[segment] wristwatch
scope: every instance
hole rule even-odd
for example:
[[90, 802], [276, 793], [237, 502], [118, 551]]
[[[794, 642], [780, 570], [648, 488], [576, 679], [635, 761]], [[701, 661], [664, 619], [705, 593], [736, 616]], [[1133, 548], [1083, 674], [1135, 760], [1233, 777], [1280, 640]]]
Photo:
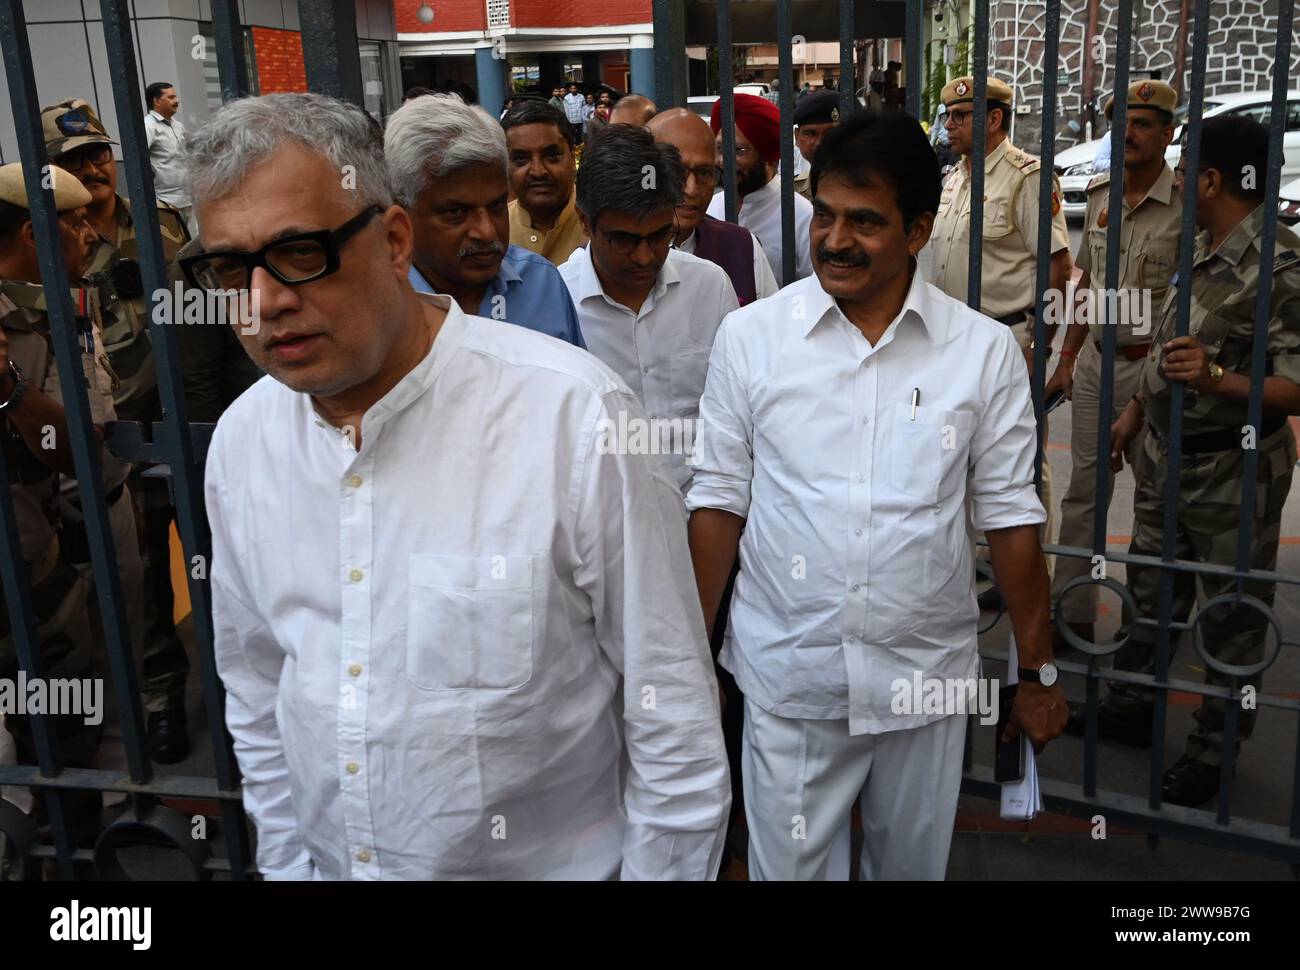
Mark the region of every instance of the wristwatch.
[[1021, 681], [1039, 684], [1044, 687], [1052, 687], [1058, 679], [1058, 670], [1055, 664], [1049, 661], [1036, 668], [1018, 667], [1018, 674]]
[[1216, 363], [1212, 362], [1208, 366], [1208, 371], [1211, 381], [1216, 384], [1221, 382], [1224, 375], [1224, 371], [1222, 367]]
[[28, 380], [14, 361], [9, 359], [9, 370], [14, 379], [14, 387], [7, 400], [0, 404], [0, 411], [16, 407], [26, 392], [28, 385]]

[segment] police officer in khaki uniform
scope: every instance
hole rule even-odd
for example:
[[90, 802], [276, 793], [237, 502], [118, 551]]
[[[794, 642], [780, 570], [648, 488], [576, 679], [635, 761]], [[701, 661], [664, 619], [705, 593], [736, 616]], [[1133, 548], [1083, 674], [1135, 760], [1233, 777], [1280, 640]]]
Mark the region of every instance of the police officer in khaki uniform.
[[[1110, 174], [1100, 175], [1089, 183], [1084, 233], [1075, 263], [1082, 270], [1073, 325], [1067, 329], [1058, 364], [1046, 387], [1046, 397], [1059, 389], [1071, 398], [1071, 477], [1061, 508], [1059, 541], [1063, 545], [1091, 547], [1096, 506], [1096, 468], [1101, 377], [1102, 313], [1115, 329], [1114, 387], [1112, 411], [1105, 420], [1112, 424], [1138, 389], [1138, 378], [1151, 344], [1155, 311], [1161, 307], [1176, 268], [1183, 199], [1164, 154], [1174, 135], [1175, 90], [1163, 81], [1142, 79], [1129, 85], [1124, 150], [1124, 201], [1120, 224], [1120, 249], [1118, 285], [1110, 303], [1105, 288], [1107, 229], [1112, 217], [1108, 210]], [[1093, 586], [1072, 591], [1061, 604], [1062, 617], [1083, 639], [1093, 640], [1099, 589]], [[1057, 557], [1051, 598], [1055, 604], [1069, 582], [1092, 572], [1090, 558]], [[1135, 439], [1128, 454], [1131, 462], [1140, 441]], [[1113, 105], [1108, 100], [1104, 112], [1109, 119]], [[1106, 495], [1113, 495], [1114, 478]]]
[[[106, 665], [95, 657], [89, 619], [89, 582], [68, 555], [65, 510], [76, 495], [73, 462], [57, 364], [55, 360], [21, 165], [0, 165], [0, 419], [0, 447], [4, 448], [23, 559], [26, 564], [46, 674], [51, 678], [84, 678], [100, 675]], [[111, 377], [95, 332], [95, 293], [79, 286], [94, 235], [85, 218], [90, 195], [75, 177], [54, 166], [50, 171], [64, 258], [72, 284], [72, 297], [82, 348], [82, 367], [97, 438], [104, 423], [113, 418]], [[127, 467], [101, 452], [102, 487], [108, 492], [115, 534], [124, 532], [128, 550], [120, 564], [124, 573], [141, 571], [130, 498], [123, 494]], [[84, 716], [64, 715], [54, 718], [63, 764], [76, 767], [105, 767], [96, 763], [104, 724], [86, 725]], [[94, 836], [100, 807], [98, 792], [73, 795], [73, 827], [80, 842]], [[4, 602], [0, 600], [0, 678], [15, 678], [19, 657]], [[7, 717], [22, 763], [37, 763], [31, 724], [24, 717]], [[60, 474], [72, 487], [61, 495]]]
[[[87, 273], [97, 291], [104, 321], [103, 341], [119, 384], [113, 398], [119, 419], [149, 423], [162, 418], [148, 328], [149, 303], [143, 291], [131, 204], [116, 192], [117, 173], [112, 141], [91, 106], [82, 99], [69, 99], [41, 110], [46, 148], [53, 163], [76, 174], [92, 196], [87, 218], [97, 234]], [[130, 478], [144, 526], [146, 559], [145, 596], [145, 648], [142, 686], [149, 717], [149, 740], [152, 758], [161, 763], [173, 763], [187, 756], [189, 745], [184, 702], [188, 659], [174, 627], [170, 569], [170, 523], [174, 515], [164, 480], [142, 476], [137, 467]], [[174, 206], [157, 203], [164, 257], [170, 266], [189, 237], [183, 216]]]
[[[1036, 271], [1040, 257], [1038, 246], [1040, 160], [1014, 146], [1007, 137], [1013, 91], [1006, 82], [990, 76], [987, 80], [987, 105], [980, 311], [1010, 327], [1025, 352], [1027, 363], [1032, 368]], [[973, 151], [974, 77], [952, 79], [940, 92], [947, 111], [944, 122], [952, 151], [965, 157], [945, 181], [931, 239], [933, 283], [954, 298], [966, 302], [969, 269], [971, 206], [971, 155]], [[1050, 259], [1049, 289], [1063, 295], [1071, 270], [1068, 234], [1057, 185], [1053, 191], [1050, 253], [1041, 256]], [[1043, 456], [1041, 500], [1048, 514], [1043, 536], [1050, 542], [1055, 522], [1049, 462]], [[1000, 606], [1000, 596], [984, 594], [980, 606]], [[1053, 327], [1047, 330], [1049, 345]]]
[[[1249, 552], [1250, 570], [1276, 570], [1281, 516], [1298, 454], [1287, 416], [1300, 414], [1300, 234], [1278, 224], [1267, 329], [1261, 428], [1245, 431], [1251, 377], [1268, 143], [1267, 129], [1249, 117], [1228, 115], [1204, 121], [1200, 172], [1185, 172], [1182, 190], [1197, 193], [1197, 238], [1191, 279], [1184, 284], [1175, 278], [1163, 302], [1136, 394], [1114, 426], [1111, 462], [1117, 471], [1125, 451], [1145, 423], [1147, 432], [1135, 459], [1135, 525], [1130, 554], [1159, 557], [1162, 551], [1165, 479], [1170, 473], [1181, 476], [1175, 554], [1178, 559], [1223, 565], [1235, 564], [1242, 491], [1253, 488], [1256, 500]], [[1203, 804], [1217, 794], [1224, 737], [1224, 701], [1206, 697], [1195, 714], [1197, 725], [1187, 739], [1185, 753], [1163, 776], [1163, 801], [1188, 806]], [[1206, 612], [1197, 621], [1208, 653], [1221, 662], [1243, 666], [1263, 659], [1266, 618], [1254, 608], [1230, 604]], [[1152, 691], [1133, 685], [1115, 684], [1100, 707], [1099, 725], [1102, 735], [1136, 745], [1151, 744]], [[1203, 606], [1216, 596], [1236, 592], [1237, 581], [1230, 576], [1174, 572], [1172, 620], [1185, 621], [1195, 601]], [[1129, 620], [1131, 639], [1116, 655], [1116, 670], [1154, 672], [1156, 628]], [[1159, 567], [1128, 565], [1127, 582], [1139, 618], [1158, 618]], [[1173, 381], [1185, 385], [1181, 467], [1170, 468], [1167, 447]], [[1177, 286], [1191, 286], [1189, 336], [1175, 338]], [[1274, 584], [1250, 580], [1243, 591], [1271, 605]], [[1247, 706], [1238, 712], [1238, 739], [1250, 736], [1257, 711]], [[1259, 453], [1255, 481], [1244, 481], [1247, 449]], [[1082, 709], [1072, 705], [1070, 730], [1083, 732]], [[1205, 673], [1208, 684], [1229, 685], [1230, 680], [1211, 668]], [[1259, 677], [1242, 681], [1259, 687]]]

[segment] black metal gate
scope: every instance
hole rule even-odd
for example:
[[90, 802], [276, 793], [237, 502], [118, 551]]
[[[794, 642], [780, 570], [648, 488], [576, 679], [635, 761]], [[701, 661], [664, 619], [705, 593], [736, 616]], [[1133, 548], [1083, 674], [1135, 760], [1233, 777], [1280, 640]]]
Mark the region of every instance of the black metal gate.
[[[117, 560], [102, 488], [82, 488], [86, 528], [128, 765], [128, 773], [61, 766], [50, 718], [31, 717], [39, 765], [0, 767], [0, 784], [28, 786], [44, 795], [52, 844], [43, 844], [32, 818], [0, 800], [0, 869], [11, 878], [37, 878], [45, 861], [55, 859], [60, 878], [73, 878], [77, 864], [91, 864], [102, 878], [126, 878], [118, 850], [143, 841], [176, 849], [197, 879], [225, 871], [236, 880], [255, 874], [232, 746], [223, 726], [224, 697], [214, 663], [207, 569], [211, 542], [202, 501], [203, 462], [213, 425], [188, 423], [175, 332], [151, 318], [150, 331], [164, 419], [150, 428], [120, 421], [107, 428], [108, 446], [120, 459], [157, 465], [167, 474], [186, 565], [200, 675], [213, 748], [215, 777], [158, 774], [146, 751], [141, 701], [123, 607]], [[142, 276], [151, 312], [168, 288], [140, 101], [141, 87], [132, 39], [128, 0], [100, 0], [101, 11], [129, 196], [134, 202]], [[0, 37], [32, 218], [39, 249], [42, 280], [66, 279], [53, 194], [41, 178], [48, 165], [23, 0], [0, 0]], [[362, 103], [354, 3], [349, 0], [302, 0], [299, 5], [307, 73], [312, 90]], [[21, 553], [8, 467], [0, 454], [0, 572], [21, 668], [31, 680], [45, 676], [30, 593], [29, 574]], [[248, 77], [237, 0], [211, 0], [223, 101], [248, 95]], [[99, 837], [93, 850], [75, 847], [66, 807], [69, 793], [79, 790], [126, 793], [131, 804]], [[78, 482], [100, 482], [86, 382], [66, 381], [64, 393]], [[82, 373], [72, 303], [66, 286], [46, 289], [56, 359], [62, 374]], [[162, 803], [163, 798], [217, 805], [224, 855], [217, 858], [196, 819]]]
[[[1147, 832], [1153, 840], [1160, 834], [1263, 854], [1300, 866], [1300, 742], [1293, 763], [1271, 767], [1291, 776], [1289, 824], [1277, 825], [1231, 815], [1230, 787], [1244, 680], [1272, 666], [1283, 649], [1297, 646], [1272, 607], [1259, 603], [1276, 638], [1276, 648], [1249, 669], [1229, 667], [1196, 644], [1202, 661], [1233, 679], [1231, 688], [1169, 678], [1170, 640], [1180, 633], [1194, 633], [1199, 618], [1215, 604], [1199, 604], [1200, 612], [1183, 623], [1171, 617], [1172, 582], [1175, 573], [1213, 573], [1237, 578], [1236, 602], [1251, 602], [1244, 590], [1248, 578], [1298, 586], [1300, 577], [1250, 570], [1248, 556], [1255, 513], [1255, 492], [1248, 488], [1242, 491], [1237, 562], [1231, 567], [1175, 558], [1175, 526], [1180, 480], [1172, 474], [1164, 484], [1165, 521], [1163, 554], [1158, 558], [1107, 551], [1108, 464], [1098, 461], [1093, 547], [1047, 545], [1044, 551], [1055, 556], [1154, 566], [1162, 572], [1159, 616], [1140, 619], [1159, 628], [1155, 675], [1127, 673], [1100, 666], [1122, 643], [1074, 643], [1087, 654], [1087, 663], [1057, 662], [1063, 672], [1085, 678], [1088, 722], [1081, 779], [1040, 778], [1046, 808], [1086, 819], [1102, 813], [1109, 821]], [[766, 5], [716, 0], [716, 34], [686, 39], [688, 43], [717, 42], [719, 69], [727, 219], [736, 217], [732, 41], [736, 8], [760, 6], [777, 44], [782, 172], [793, 169], [793, 102], [792, 14], [797, 11], [809, 40], [831, 40], [825, 26], [831, 4], [780, 0]], [[1227, 699], [1220, 792], [1215, 813], [1162, 804], [1163, 743], [1169, 694], [1176, 691]], [[1101, 681], [1150, 685], [1156, 696], [1148, 798], [1098, 788], [1097, 708]], [[1280, 0], [1274, 42], [1268, 164], [1249, 418], [1257, 434], [1261, 425], [1266, 328], [1271, 289], [1294, 17], [1293, 3]], [[1043, 110], [1041, 117], [1038, 252], [1049, 254], [1061, 27], [1061, 0], [1027, 4], [1045, 12], [1040, 74]], [[1185, 87], [1190, 97], [1185, 153], [1189, 170], [1195, 172], [1199, 157], [1210, 24], [1210, 0], [1192, 0], [1191, 64]], [[975, 0], [970, 67], [975, 79], [973, 157], [984, 157], [990, 36], [990, 0]], [[931, 0], [904, 0], [902, 13], [907, 111], [920, 120], [923, 71], [923, 19]], [[1032, 395], [1040, 429], [1035, 481], [1041, 488], [1049, 258], [1041, 255], [1037, 267]], [[863, 5], [838, 0], [841, 113], [860, 110], [854, 86], [854, 37], [861, 37]], [[968, 305], [980, 307], [985, 168], [975, 164], [971, 176], [971, 236]], [[1110, 46], [1115, 93], [1128, 90], [1134, 18], [1134, 0], [1119, 0]], [[1116, 347], [1114, 327], [1104, 327], [1098, 454], [1109, 455]], [[1115, 97], [1112, 130], [1109, 211], [1123, 211], [1123, 159], [1127, 98]], [[963, 791], [997, 800], [1001, 793], [990, 768], [973, 764], [970, 731], [968, 735]], [[794, 212], [792, 180], [781, 179], [784, 276], [794, 278]], [[1178, 279], [1192, 277], [1195, 192], [1184, 198]], [[1111, 219], [1107, 228], [1106, 289], [1117, 290], [1121, 219]], [[1174, 384], [1169, 466], [1177, 468], [1182, 447], [1183, 385]], [[1300, 740], [1300, 702], [1282, 692], [1254, 696], [1257, 706], [1291, 714]], [[1178, 290], [1177, 335], [1188, 335], [1191, 289], [1185, 285]], [[657, 44], [661, 25], [671, 32], [675, 0], [655, 0]], [[659, 107], [683, 103], [671, 83], [658, 84]], [[1125, 587], [1113, 578], [1085, 579], [1080, 585], [1095, 583], [1127, 598]], [[1254, 481], [1259, 457], [1248, 449], [1245, 481]], [[1006, 662], [1006, 652], [981, 651], [986, 660]], [[671, 67], [675, 49], [663, 52], [663, 65]]]

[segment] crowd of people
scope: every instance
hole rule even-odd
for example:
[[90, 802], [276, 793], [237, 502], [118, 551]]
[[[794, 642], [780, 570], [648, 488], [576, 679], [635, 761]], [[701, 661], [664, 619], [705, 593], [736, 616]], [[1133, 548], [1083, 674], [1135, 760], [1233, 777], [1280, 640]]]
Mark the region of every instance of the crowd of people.
[[[1048, 470], [1034, 487], [1038, 429], [1030, 396], [1037, 266], [1062, 293], [1077, 265], [1083, 293], [1105, 285], [1105, 178], [1093, 185], [1081, 252], [1072, 260], [1057, 192], [1049, 214], [1036, 204], [1040, 162], [1007, 140], [1011, 87], [989, 77], [980, 300], [967, 306], [974, 80], [966, 76], [943, 88], [949, 145], [967, 159], [946, 178], [918, 120], [887, 106], [842, 117], [838, 92], [807, 92], [795, 108], [796, 165], [782, 172], [780, 113], [767, 97], [734, 95], [735, 159], [723, 158], [720, 101], [710, 119], [629, 95], [600, 119], [600, 101], [576, 89], [515, 102], [497, 119], [454, 94], [415, 93], [381, 128], [359, 108], [322, 96], [280, 94], [229, 102], [199, 131], [178, 131], [172, 87], [150, 86], [149, 146], [172, 276], [208, 293], [256, 292], [259, 327], [184, 327], [191, 419], [219, 420], [205, 466], [216, 662], [266, 878], [710, 878], [739, 865], [754, 879], [849, 879], [851, 812], [861, 811], [863, 878], [943, 878], [955, 816], [968, 709], [898, 708], [897, 683], [975, 681], [980, 606], [1005, 607], [1015, 636], [1018, 683], [1004, 737], [1042, 746], [1084, 722], [1060, 686], [1052, 603], [1089, 562], [1043, 557], [1055, 510]], [[1173, 89], [1145, 80], [1128, 89], [1120, 287], [1158, 290], [1154, 330], [1118, 330], [1111, 456], [1097, 456], [1100, 320], [1070, 319], [1049, 388], [1073, 396], [1072, 475], [1061, 509], [1060, 536], [1087, 547], [1097, 460], [1133, 462], [1138, 484], [1133, 550], [1159, 555], [1163, 477], [1181, 473], [1180, 557], [1232, 562], [1223, 535], [1236, 526], [1263, 195], [1238, 173], [1268, 160], [1265, 130], [1248, 118], [1205, 122], [1199, 172], [1172, 173], [1162, 157], [1172, 135]], [[81, 619], [90, 577], [61, 516], [78, 504], [67, 448], [41, 449], [41, 427], [66, 428], [20, 168], [0, 167], [0, 262], [9, 375], [0, 391], [8, 464], [50, 672], [88, 669], [104, 651]], [[86, 102], [73, 99], [42, 114], [96, 423], [159, 417], [141, 293], [124, 285], [132, 216], [116, 189], [110, 138]], [[123, 574], [135, 570], [136, 643], [157, 761], [183, 753], [185, 660], [169, 618], [166, 493], [105, 451], [102, 468]], [[1284, 416], [1300, 412], [1300, 237], [1277, 227], [1252, 567], [1271, 570], [1296, 447]], [[1183, 759], [1165, 776], [1166, 801], [1200, 805], [1217, 791], [1224, 703], [1207, 698]], [[1192, 279], [1192, 335], [1173, 339], [1180, 193], [1195, 190], [1201, 236]], [[1152, 671], [1158, 571], [1129, 567], [1128, 583], [1138, 607], [1116, 667]], [[1150, 744], [1151, 690], [1122, 684], [1102, 704], [1102, 736]], [[1262, 654], [1263, 626], [1233, 605], [1214, 618], [1212, 642], [1234, 664]], [[1165, 452], [1172, 386], [1185, 386], [1184, 468], [1170, 470]], [[1096, 597], [1065, 597], [1058, 623], [1091, 640]], [[997, 587], [977, 601], [972, 529], [985, 535]], [[1176, 613], [1234, 581], [1176, 582]], [[97, 737], [71, 733], [66, 764], [95, 764]], [[725, 221], [720, 172], [734, 163], [739, 216]], [[794, 186], [795, 235], [781, 236], [781, 188]], [[30, 726], [8, 718], [23, 757], [32, 757]]]

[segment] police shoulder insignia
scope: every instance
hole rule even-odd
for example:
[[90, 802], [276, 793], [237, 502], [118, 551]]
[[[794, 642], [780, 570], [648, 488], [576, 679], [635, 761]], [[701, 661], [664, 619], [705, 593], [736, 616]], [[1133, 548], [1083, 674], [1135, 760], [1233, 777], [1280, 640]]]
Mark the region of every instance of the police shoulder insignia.
[[1092, 178], [1087, 184], [1085, 191], [1090, 192], [1097, 188], [1101, 187], [1108, 184], [1110, 178], [1109, 173], [1103, 173]]
[[1061, 200], [1059, 192], [1054, 190], [1051, 197], [1052, 207], [1052, 215], [1055, 216], [1061, 211]]
[[1293, 250], [1288, 250], [1277, 255], [1275, 259], [1273, 268], [1275, 273], [1292, 267], [1300, 264], [1300, 252]]

